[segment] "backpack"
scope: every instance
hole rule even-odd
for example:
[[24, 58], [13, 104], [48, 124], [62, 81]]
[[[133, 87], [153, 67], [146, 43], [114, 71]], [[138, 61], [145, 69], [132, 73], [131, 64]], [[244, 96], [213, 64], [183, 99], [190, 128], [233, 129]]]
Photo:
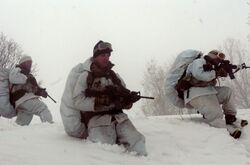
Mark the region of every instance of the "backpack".
[[10, 70], [9, 69], [0, 67], [0, 96], [4, 95], [9, 93], [9, 74]]
[[178, 54], [173, 64], [167, 74], [167, 76], [165, 80], [165, 94], [168, 100], [174, 105], [180, 108], [182, 108], [186, 107], [183, 98], [180, 96], [183, 96], [183, 90], [181, 94], [181, 92], [176, 90], [176, 86], [181, 79], [185, 76], [188, 65], [196, 59], [201, 57], [202, 55], [201, 51], [189, 49], [188, 50], [184, 50], [184, 51]]
[[15, 116], [16, 116], [16, 112], [14, 108], [10, 103], [9, 86], [9, 75], [10, 69], [0, 67], [0, 116], [6, 117], [7, 118], [11, 118]]

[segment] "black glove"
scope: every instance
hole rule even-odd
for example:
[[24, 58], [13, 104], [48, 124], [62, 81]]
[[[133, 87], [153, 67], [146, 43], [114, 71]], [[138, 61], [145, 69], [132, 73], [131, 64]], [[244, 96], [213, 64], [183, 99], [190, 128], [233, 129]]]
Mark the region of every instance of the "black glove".
[[221, 67], [217, 69], [216, 72], [216, 76], [219, 77], [227, 77], [228, 73], [226, 71], [223, 67]]
[[126, 109], [130, 109], [132, 106], [132, 102], [130, 100], [122, 98], [119, 98], [114, 101], [113, 102], [115, 106], [116, 109], [121, 109], [119, 110]]
[[106, 95], [99, 95], [101, 96], [95, 97], [95, 105], [101, 105], [108, 106], [112, 103], [111, 102], [108, 96]]
[[140, 96], [139, 92], [131, 91], [133, 92], [130, 92], [129, 96], [125, 97], [120, 97], [118, 98], [114, 101], [113, 101], [115, 105], [116, 108], [119, 109], [130, 109], [132, 107], [133, 103], [137, 102], [141, 97]]
[[110, 86], [106, 86], [103, 92], [108, 95], [111, 100], [113, 101], [117, 99], [117, 94], [119, 93], [118, 88], [119, 87], [108, 85]]
[[36, 80], [35, 77], [29, 74], [29, 75], [26, 76], [28, 77], [26, 81], [27, 82], [31, 84], [36, 86], [37, 85], [38, 85]]
[[140, 92], [131, 91], [130, 94], [131, 95], [130, 100], [132, 103], [137, 102], [141, 97], [140, 96]]
[[103, 94], [103, 92], [95, 89], [89, 88], [85, 89], [85, 92], [84, 93], [86, 97], [97, 97]]
[[48, 94], [46, 90], [46, 88], [38, 88], [36, 92], [34, 94], [38, 96], [43, 96], [41, 97], [47, 98]]
[[210, 71], [214, 69], [212, 68], [214, 68], [212, 64], [208, 63], [203, 65], [203, 69], [206, 73], [206, 71]]

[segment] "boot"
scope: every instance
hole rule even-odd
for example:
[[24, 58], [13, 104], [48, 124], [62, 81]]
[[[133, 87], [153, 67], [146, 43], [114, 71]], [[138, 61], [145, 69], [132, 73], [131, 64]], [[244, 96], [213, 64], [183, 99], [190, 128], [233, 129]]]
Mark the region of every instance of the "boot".
[[238, 129], [236, 130], [231, 134], [230, 134], [233, 138], [237, 139], [240, 138], [241, 134], [241, 130]]
[[235, 139], [236, 139], [240, 138], [241, 134], [241, 129], [236, 127], [235, 125], [227, 125], [227, 129], [230, 135]]
[[241, 120], [241, 126], [243, 127], [247, 125], [248, 125], [248, 121], [246, 120]]
[[236, 115], [225, 115], [226, 124], [230, 125], [234, 125], [238, 127], [238, 128], [243, 127], [247, 125], [248, 125], [248, 121], [246, 120], [237, 119], [235, 116]]
[[208, 123], [210, 124], [210, 125], [215, 127], [218, 128], [226, 128], [230, 135], [231, 136], [236, 139], [238, 139], [241, 135], [241, 128], [239, 128], [232, 124], [227, 124], [224, 122], [226, 121], [220, 118], [218, 118]]

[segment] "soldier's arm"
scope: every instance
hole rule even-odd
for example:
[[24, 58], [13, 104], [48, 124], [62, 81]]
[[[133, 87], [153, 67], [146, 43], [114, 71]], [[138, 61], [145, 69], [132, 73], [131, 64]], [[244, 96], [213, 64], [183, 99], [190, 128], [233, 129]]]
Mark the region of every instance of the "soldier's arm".
[[214, 70], [208, 71], [204, 71], [203, 64], [204, 66], [205, 62], [203, 59], [199, 59], [194, 61], [188, 66], [188, 72], [190, 72], [194, 78], [198, 79], [196, 80], [205, 81], [211, 81], [216, 78], [216, 72]]
[[18, 68], [14, 68], [10, 70], [9, 76], [9, 80], [11, 84], [25, 84], [27, 79], [27, 76], [21, 73], [21, 69], [17, 67]]
[[72, 95], [75, 107], [80, 110], [83, 111], [93, 111], [94, 109], [95, 98], [93, 97], [86, 97], [84, 92], [87, 88], [87, 80], [88, 72], [83, 72], [78, 78], [74, 87]]

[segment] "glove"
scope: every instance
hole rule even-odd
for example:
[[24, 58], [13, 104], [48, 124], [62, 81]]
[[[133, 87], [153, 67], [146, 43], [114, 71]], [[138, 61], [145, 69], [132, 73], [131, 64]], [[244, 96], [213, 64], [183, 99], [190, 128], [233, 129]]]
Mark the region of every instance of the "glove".
[[108, 95], [110, 98], [110, 99], [114, 101], [115, 99], [116, 101], [116, 94], [119, 93], [118, 88], [114, 86], [108, 85], [110, 86], [106, 86], [104, 90], [104, 93]]
[[120, 97], [120, 98], [115, 100], [114, 103], [116, 108], [119, 109], [130, 109], [132, 107], [133, 103], [137, 102], [141, 97], [140, 96], [139, 92], [131, 91], [128, 97]]
[[37, 85], [37, 81], [36, 81], [35, 77], [34, 77], [31, 75], [26, 76], [28, 77], [26, 81], [27, 82], [33, 85]]
[[138, 101], [141, 97], [140, 98], [140, 93], [138, 92], [133, 91], [131, 92], [130, 93], [131, 96], [130, 100], [133, 104], [134, 103]]
[[95, 90], [97, 89], [87, 88], [84, 93], [85, 93], [85, 96], [88, 97], [97, 97], [103, 94], [103, 92], [101, 91]]
[[126, 99], [122, 98], [118, 98], [120, 99], [117, 99], [113, 102], [115, 106], [116, 109], [130, 109], [132, 107], [132, 103], [131, 100]]
[[37, 90], [34, 94], [38, 96], [43, 96], [41, 97], [47, 98], [48, 94], [46, 90], [46, 88], [41, 88], [37, 89]]
[[180, 79], [179, 79], [175, 87], [176, 90], [182, 92], [188, 89], [192, 86], [190, 82], [191, 81], [191, 77], [192, 76], [188, 75], [184, 77]]
[[208, 64], [204, 64], [203, 66], [203, 70], [206, 72], [207, 71], [209, 71], [213, 70], [213, 65], [209, 63]]
[[95, 105], [101, 105], [108, 106], [112, 103], [111, 102], [108, 96], [106, 95], [99, 95], [101, 96], [95, 97]]
[[221, 67], [217, 69], [216, 72], [216, 77], [227, 77], [228, 74], [224, 68]]

